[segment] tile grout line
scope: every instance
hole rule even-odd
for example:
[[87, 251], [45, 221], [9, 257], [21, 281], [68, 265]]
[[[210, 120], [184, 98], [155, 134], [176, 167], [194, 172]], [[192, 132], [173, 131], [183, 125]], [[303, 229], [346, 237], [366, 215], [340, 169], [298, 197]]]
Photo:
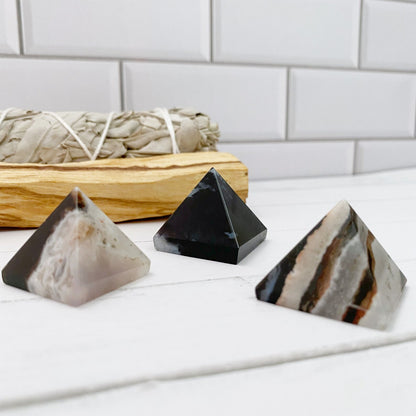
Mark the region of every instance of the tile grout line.
[[300, 139], [294, 138], [290, 138], [290, 140], [279, 139], [275, 138], [265, 139], [259, 139], [251, 138], [235, 140], [223, 139], [220, 140], [220, 144], [235, 145], [269, 144], [276, 144], [299, 143], [318, 143], [322, 144], [327, 143], [345, 143], [366, 141], [369, 142], [375, 142], [380, 141], [384, 142], [388, 141], [401, 142], [411, 142], [415, 140], [415, 137], [403, 137], [399, 138], [395, 137], [370, 137], [348, 138], [349, 137], [337, 138], [332, 137], [324, 138], [304, 138]]
[[358, 145], [358, 141], [354, 141], [353, 156], [353, 162], [352, 171], [352, 175], [356, 175], [357, 173], [357, 161]]
[[416, 138], [416, 95], [415, 97], [415, 101], [414, 116], [415, 120], [414, 127], [414, 138]]
[[303, 353], [296, 353], [291, 356], [278, 358], [270, 357], [263, 359], [253, 359], [246, 362], [238, 362], [227, 366], [221, 365], [214, 366], [211, 368], [196, 370], [191, 369], [164, 374], [156, 374], [152, 376], [134, 378], [125, 381], [109, 384], [104, 384], [88, 388], [79, 388], [60, 393], [51, 393], [40, 396], [21, 399], [7, 400], [0, 404], [0, 411], [33, 406], [64, 400], [74, 399], [99, 393], [113, 391], [135, 386], [150, 382], [171, 382], [202, 377], [220, 375], [244, 371], [264, 368], [322, 358], [339, 356], [345, 354], [351, 354], [366, 351], [372, 349], [393, 346], [416, 341], [416, 334], [412, 333], [407, 336], [395, 337], [373, 343], [369, 341], [365, 341], [359, 346], [342, 344], [334, 348], [323, 348], [322, 350]]
[[412, 4], [416, 6], [415, 2], [413, 1], [415, 0], [380, 0], [378, 1], [383, 1], [387, 3], [403, 3]]
[[21, 2], [20, 0], [14, 0], [16, 1], [17, 21], [18, 28], [19, 46], [19, 53], [22, 57], [24, 55], [24, 51], [23, 30], [23, 20]]
[[125, 98], [124, 87], [125, 83], [124, 76], [123, 63], [121, 59], [119, 62], [118, 68], [119, 70], [119, 79], [120, 99], [120, 103], [121, 111], [125, 111]]
[[357, 65], [358, 69], [361, 69], [362, 65], [362, 55], [363, 29], [363, 22], [364, 2], [366, 0], [361, 0], [360, 5], [359, 25], [358, 38], [358, 50]]
[[393, 68], [370, 68], [372, 67], [359, 68], [352, 66], [329, 66], [308, 64], [278, 63], [273, 64], [257, 62], [223, 62], [219, 61], [209, 62], [202, 60], [183, 60], [179, 59], [165, 60], [158, 58], [137, 58], [125, 56], [120, 57], [100, 56], [85, 56], [63, 55], [26, 54], [22, 55], [17, 55], [4, 53], [0, 53], [0, 58], [27, 59], [59, 60], [86, 61], [98, 61], [115, 62], [122, 61], [142, 63], [162, 64], [204, 65], [202, 66], [225, 66], [238, 67], [261, 68], [270, 68], [285, 69], [289, 68], [294, 69], [332, 71], [348, 71], [354, 73], [383, 73], [393, 75], [416, 75], [416, 67], [414, 70]]
[[290, 104], [289, 100], [290, 90], [289, 92], [290, 86], [290, 79], [291, 69], [292, 68], [288, 67], [286, 73], [286, 98], [285, 96], [286, 101], [285, 103], [286, 107], [285, 112], [286, 110], [285, 119], [285, 141], [289, 141], [289, 112]]
[[214, 31], [213, 24], [214, 26], [213, 15], [213, 11], [214, 7], [213, 2], [215, 0], [210, 0], [209, 9], [210, 30], [210, 63], [213, 63], [214, 61], [214, 50], [213, 52], [214, 46]]

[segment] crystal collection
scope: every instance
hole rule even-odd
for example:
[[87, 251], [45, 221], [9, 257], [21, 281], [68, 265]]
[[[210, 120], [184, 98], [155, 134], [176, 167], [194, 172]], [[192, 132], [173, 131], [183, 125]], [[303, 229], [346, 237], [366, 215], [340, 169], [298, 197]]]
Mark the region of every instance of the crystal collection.
[[[390, 321], [398, 305], [406, 283], [405, 277], [361, 219], [346, 201], [341, 201], [272, 269], [256, 287], [256, 295], [259, 300], [289, 308], [376, 329], [384, 329]], [[75, 187], [7, 264], [2, 271], [3, 283], [73, 306], [77, 306], [118, 288], [147, 274], [150, 267], [150, 261], [134, 243], [86, 196]], [[237, 264], [260, 244], [266, 237], [268, 230], [213, 167], [201, 180], [154, 236], [153, 240], [155, 248], [160, 251], [228, 263]]]

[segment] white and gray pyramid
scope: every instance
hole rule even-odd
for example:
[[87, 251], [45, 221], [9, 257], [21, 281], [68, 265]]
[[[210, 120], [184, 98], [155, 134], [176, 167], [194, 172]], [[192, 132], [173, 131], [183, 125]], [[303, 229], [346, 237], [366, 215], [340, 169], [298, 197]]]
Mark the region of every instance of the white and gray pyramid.
[[54, 300], [75, 306], [79, 305], [115, 289], [144, 275], [149, 271], [150, 261], [126, 235], [85, 195], [78, 188], [74, 188], [70, 193], [21, 248], [3, 269], [2, 276], [5, 283]]
[[399, 303], [406, 281], [405, 277], [384, 249], [351, 207], [346, 201], [341, 201], [276, 265], [256, 287], [256, 295], [259, 300], [301, 311], [372, 328], [382, 329], [387, 326]]

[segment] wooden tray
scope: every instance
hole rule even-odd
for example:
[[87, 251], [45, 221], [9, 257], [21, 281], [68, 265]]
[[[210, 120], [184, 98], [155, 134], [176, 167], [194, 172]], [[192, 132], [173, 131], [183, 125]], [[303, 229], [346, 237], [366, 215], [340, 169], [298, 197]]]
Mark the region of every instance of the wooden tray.
[[52, 165], [30, 164], [10, 164], [0, 163], [0, 227], [38, 227], [70, 191], [73, 187], [78, 186], [115, 222], [145, 218], [165, 216], [171, 214], [211, 167], [215, 167], [242, 199], [246, 199], [248, 192], [248, 175], [246, 166], [231, 154], [216, 152], [199, 152], [131, 159], [108, 159], [96, 161]]

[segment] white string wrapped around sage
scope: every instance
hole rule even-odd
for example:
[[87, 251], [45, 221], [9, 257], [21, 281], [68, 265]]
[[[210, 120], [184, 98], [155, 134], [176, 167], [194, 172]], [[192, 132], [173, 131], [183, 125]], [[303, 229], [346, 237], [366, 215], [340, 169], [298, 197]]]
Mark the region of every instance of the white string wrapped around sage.
[[182, 152], [215, 151], [219, 135], [218, 125], [210, 120], [208, 116], [188, 108], [160, 109], [144, 112], [126, 112], [106, 114], [91, 112], [36, 112], [12, 108], [0, 113], [0, 162], [17, 163], [34, 163], [53, 164], [109, 158], [131, 158]]

